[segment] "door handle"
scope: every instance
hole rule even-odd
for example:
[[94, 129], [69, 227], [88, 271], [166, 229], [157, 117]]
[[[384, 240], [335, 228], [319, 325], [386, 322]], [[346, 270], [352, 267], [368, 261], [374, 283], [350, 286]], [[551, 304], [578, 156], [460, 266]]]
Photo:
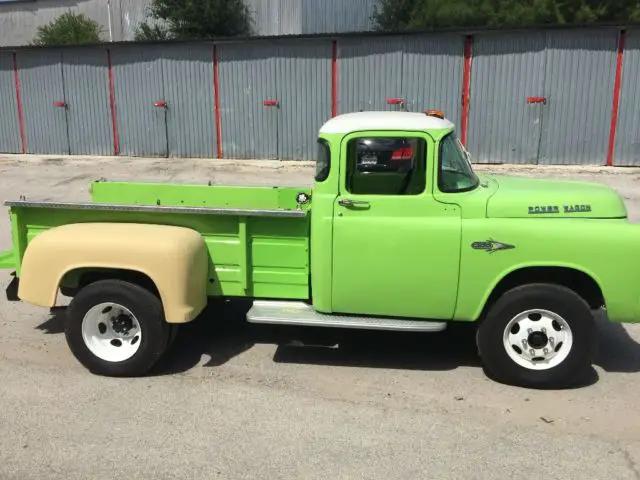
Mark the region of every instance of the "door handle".
[[349, 199], [340, 199], [338, 203], [340, 206], [347, 207], [355, 207], [357, 206], [362, 207], [366, 207], [370, 206], [369, 202], [363, 201], [356, 201]]

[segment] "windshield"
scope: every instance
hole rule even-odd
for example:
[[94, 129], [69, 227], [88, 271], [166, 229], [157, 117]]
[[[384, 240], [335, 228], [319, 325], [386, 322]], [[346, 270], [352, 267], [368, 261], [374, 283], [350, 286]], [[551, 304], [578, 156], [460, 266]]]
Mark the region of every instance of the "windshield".
[[472, 168], [469, 159], [468, 154], [455, 134], [452, 132], [442, 139], [440, 143], [440, 154], [438, 184], [439, 189], [443, 192], [462, 192], [475, 189], [479, 185], [479, 180]]

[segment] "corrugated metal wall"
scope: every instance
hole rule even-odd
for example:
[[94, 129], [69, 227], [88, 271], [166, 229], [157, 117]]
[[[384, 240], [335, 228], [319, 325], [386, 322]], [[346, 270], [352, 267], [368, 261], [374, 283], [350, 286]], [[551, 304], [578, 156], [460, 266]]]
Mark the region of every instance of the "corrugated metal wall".
[[544, 114], [539, 163], [568, 164], [602, 164], [607, 155], [608, 135], [610, 127], [617, 44], [617, 30], [586, 30], [566, 32], [546, 32], [546, 59], [544, 93], [547, 98]]
[[526, 104], [527, 96], [544, 96], [545, 42], [544, 33], [528, 33], [517, 35], [479, 35], [474, 40], [470, 94], [468, 147], [475, 161], [485, 163], [509, 163], [524, 164], [537, 162], [543, 110], [542, 104]]
[[67, 126], [62, 63], [62, 51], [57, 50], [38, 50], [22, 52], [17, 56], [17, 61], [23, 97], [24, 119], [25, 124], [27, 153], [40, 154], [69, 154], [69, 140]]
[[264, 106], [264, 100], [277, 100], [277, 61], [278, 51], [277, 44], [272, 41], [253, 45], [249, 49], [243, 43], [218, 45], [220, 96], [220, 104], [222, 127], [222, 143], [224, 156], [230, 158], [277, 158], [278, 106]]
[[[511, 163], [602, 164], [607, 160], [616, 71], [617, 31], [612, 29], [480, 34], [473, 37], [471, 71], [465, 68], [465, 38], [459, 34], [337, 38], [337, 58], [333, 60], [333, 40], [326, 38], [299, 38], [221, 43], [216, 46], [218, 60], [221, 139], [217, 138], [213, 43], [158, 45], [120, 45], [59, 49], [26, 49], [15, 52], [21, 86], [26, 148], [29, 153], [60, 154], [112, 154], [119, 147], [122, 155], [215, 158], [220, 145], [224, 158], [314, 159], [317, 129], [331, 117], [334, 100], [339, 113], [366, 110], [409, 110], [442, 109], [459, 127], [463, 124], [461, 108], [465, 78], [470, 79], [467, 145], [476, 162]], [[640, 81], [640, 34], [635, 30], [627, 32], [614, 163], [620, 165], [640, 165]], [[22, 145], [11, 51], [0, 51], [0, 96], [5, 107], [0, 113], [0, 150], [19, 154]], [[114, 139], [111, 96], [112, 92], [117, 134]], [[389, 104], [388, 99], [403, 99], [401, 105]], [[337, 80], [335, 92], [332, 87], [333, 72]]]
[[303, 5], [301, 0], [247, 0], [246, 3], [251, 13], [253, 22], [253, 34], [263, 36], [294, 34], [298, 34], [302, 33], [302, 11]]
[[431, 35], [430, 36], [408, 37], [404, 40], [403, 51], [403, 58], [401, 74], [402, 78], [402, 92], [406, 99], [407, 110], [420, 112], [429, 109], [435, 109], [444, 111], [446, 116], [459, 127], [461, 118], [461, 93], [463, 77], [463, 62], [460, 55], [464, 50], [464, 40], [463, 36]]
[[165, 100], [162, 73], [162, 46], [132, 46], [112, 49], [115, 97], [117, 108], [117, 124], [122, 154], [136, 156], [168, 156], [168, 144], [166, 120], [167, 110], [154, 104]]
[[67, 107], [68, 135], [71, 154], [108, 155], [113, 152], [113, 138], [110, 114], [108, 77], [105, 73], [107, 68], [107, 55], [105, 49], [91, 48], [80, 48], [63, 51], [63, 68], [64, 84]]
[[370, 31], [374, 29], [374, 24], [372, 17], [379, 0], [299, 0], [301, 5], [301, 27], [299, 33], [304, 34], [348, 32]]
[[164, 97], [168, 104], [167, 115], [167, 124], [169, 156], [214, 158], [215, 154], [216, 138], [214, 114], [214, 80], [212, 60], [212, 45], [173, 46], [163, 49], [162, 56], [163, 68]]
[[8, 52], [0, 52], [0, 104], [2, 107], [0, 110], [0, 153], [6, 153], [21, 152], [21, 147], [18, 113], [14, 76], [13, 61], [13, 55]]
[[622, 73], [622, 81], [620, 97], [620, 106], [616, 139], [614, 164], [625, 166], [633, 165], [640, 166], [640, 62], [640, 30], [631, 30], [626, 33], [624, 56], [624, 67]]
[[403, 39], [399, 37], [383, 37], [364, 40], [355, 38], [346, 39], [339, 42], [338, 47], [338, 55], [340, 59], [339, 70], [339, 95], [338, 112], [342, 113], [369, 110], [396, 110], [402, 107], [387, 104], [387, 98], [403, 98], [402, 85]]
[[278, 47], [277, 72], [277, 95], [280, 103], [278, 125], [278, 159], [293, 159], [315, 158], [317, 150], [317, 132], [324, 122], [331, 118], [331, 75], [332, 43], [328, 41], [310, 41], [297, 43], [281, 42]]

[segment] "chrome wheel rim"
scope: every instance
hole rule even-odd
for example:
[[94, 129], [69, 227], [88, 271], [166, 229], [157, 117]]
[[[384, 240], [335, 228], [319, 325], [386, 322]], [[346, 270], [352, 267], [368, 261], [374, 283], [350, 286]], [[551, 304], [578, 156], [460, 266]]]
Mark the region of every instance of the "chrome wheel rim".
[[571, 328], [564, 318], [553, 312], [542, 309], [532, 309], [520, 313], [511, 319], [504, 330], [503, 339], [503, 345], [508, 355], [517, 365], [532, 370], [545, 370], [553, 368], [559, 365], [568, 357], [573, 345], [573, 334]]
[[142, 331], [138, 320], [129, 309], [116, 303], [106, 302], [93, 306], [85, 315], [82, 322], [82, 336], [85, 344], [92, 354], [104, 361], [116, 363], [125, 361], [133, 357], [140, 347], [142, 339]]

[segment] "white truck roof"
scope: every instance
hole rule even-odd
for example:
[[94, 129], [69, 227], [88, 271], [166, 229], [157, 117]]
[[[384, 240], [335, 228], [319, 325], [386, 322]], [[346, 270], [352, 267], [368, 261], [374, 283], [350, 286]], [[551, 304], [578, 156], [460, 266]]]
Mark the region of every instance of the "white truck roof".
[[384, 111], [366, 111], [345, 114], [336, 116], [325, 123], [320, 129], [320, 133], [329, 134], [333, 134], [338, 133], [343, 134], [365, 130], [409, 130], [420, 131], [438, 129], [451, 129], [455, 127], [453, 123], [446, 119], [442, 119], [435, 116], [431, 116], [424, 113], [408, 112]]

